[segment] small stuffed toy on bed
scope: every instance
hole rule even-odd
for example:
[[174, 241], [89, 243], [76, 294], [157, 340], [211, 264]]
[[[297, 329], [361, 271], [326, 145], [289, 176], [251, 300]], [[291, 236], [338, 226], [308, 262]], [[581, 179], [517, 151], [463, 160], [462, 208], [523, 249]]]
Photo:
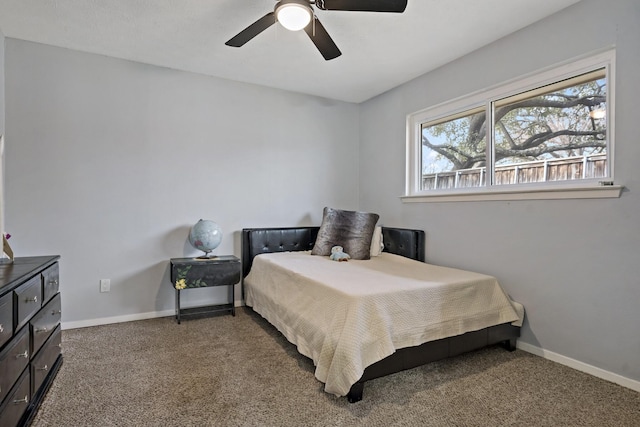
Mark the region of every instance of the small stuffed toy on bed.
[[347, 261], [351, 258], [349, 254], [343, 252], [343, 247], [341, 246], [334, 246], [331, 248], [331, 252], [330, 259], [336, 261]]

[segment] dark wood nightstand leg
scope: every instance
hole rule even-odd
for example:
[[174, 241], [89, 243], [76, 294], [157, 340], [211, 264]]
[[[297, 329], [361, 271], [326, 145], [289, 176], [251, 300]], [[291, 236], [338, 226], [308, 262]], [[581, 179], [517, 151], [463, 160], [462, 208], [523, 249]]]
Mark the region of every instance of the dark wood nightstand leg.
[[175, 300], [176, 308], [175, 306], [176, 313], [175, 318], [176, 316], [177, 323], [180, 324], [180, 290], [178, 289], [176, 289], [176, 295]]
[[231, 312], [232, 316], [235, 316], [235, 310], [234, 295], [234, 291], [235, 285], [230, 285], [229, 288], [229, 300], [231, 304]]

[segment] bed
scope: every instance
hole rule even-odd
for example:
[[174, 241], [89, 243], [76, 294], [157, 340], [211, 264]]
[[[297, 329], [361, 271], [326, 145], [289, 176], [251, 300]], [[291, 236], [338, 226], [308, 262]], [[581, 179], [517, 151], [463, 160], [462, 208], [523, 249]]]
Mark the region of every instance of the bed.
[[[381, 227], [383, 247], [381, 255], [366, 261], [333, 262], [326, 257], [309, 256], [321, 227], [278, 227], [273, 228], [246, 228], [242, 230], [242, 285], [245, 303], [276, 327], [291, 342], [296, 345], [300, 353], [312, 359], [316, 367], [315, 377], [325, 384], [325, 391], [340, 396], [346, 396], [350, 403], [362, 400], [365, 381], [499, 343], [510, 351], [514, 351], [524, 315], [522, 306], [510, 300], [493, 277], [470, 272], [425, 264], [425, 234], [421, 230]], [[475, 295], [478, 288], [488, 289], [470, 305], [480, 306], [477, 317], [470, 320], [441, 304], [435, 309], [404, 310], [406, 306], [421, 298], [414, 284], [417, 274], [435, 275], [440, 280], [453, 274], [453, 299], [470, 293]], [[453, 318], [441, 321], [442, 325], [413, 328], [416, 319], [406, 314], [416, 312], [421, 319], [423, 311], [437, 316], [448, 311]], [[403, 293], [382, 291], [377, 276], [384, 276], [390, 265], [396, 276], [406, 276], [397, 282]], [[334, 274], [334, 270], [344, 271], [346, 278], [341, 285], [339, 280], [322, 281]], [[484, 307], [497, 299], [501, 305], [497, 313], [489, 313]], [[440, 291], [431, 288], [428, 300], [440, 301]], [[364, 278], [366, 284], [359, 287], [350, 285], [356, 276]], [[479, 285], [459, 287], [470, 280]]]

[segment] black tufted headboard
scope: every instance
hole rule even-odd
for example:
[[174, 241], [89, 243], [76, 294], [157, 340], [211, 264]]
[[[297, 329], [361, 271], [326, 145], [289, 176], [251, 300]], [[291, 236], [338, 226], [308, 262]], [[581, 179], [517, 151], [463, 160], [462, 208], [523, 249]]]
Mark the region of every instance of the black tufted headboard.
[[[312, 227], [290, 227], [268, 228], [247, 228], [242, 230], [242, 264], [243, 278], [249, 273], [253, 259], [256, 255], [264, 253], [312, 250], [319, 230], [318, 226]], [[425, 234], [422, 230], [382, 227], [382, 231], [384, 247], [383, 251], [396, 254], [420, 261], [425, 262]]]

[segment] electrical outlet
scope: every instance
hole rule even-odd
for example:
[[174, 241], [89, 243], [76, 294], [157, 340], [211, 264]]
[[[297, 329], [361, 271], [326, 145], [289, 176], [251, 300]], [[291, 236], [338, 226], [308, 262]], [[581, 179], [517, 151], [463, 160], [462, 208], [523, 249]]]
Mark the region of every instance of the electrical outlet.
[[100, 282], [100, 292], [102, 293], [109, 292], [110, 290], [110, 279], [101, 279]]

